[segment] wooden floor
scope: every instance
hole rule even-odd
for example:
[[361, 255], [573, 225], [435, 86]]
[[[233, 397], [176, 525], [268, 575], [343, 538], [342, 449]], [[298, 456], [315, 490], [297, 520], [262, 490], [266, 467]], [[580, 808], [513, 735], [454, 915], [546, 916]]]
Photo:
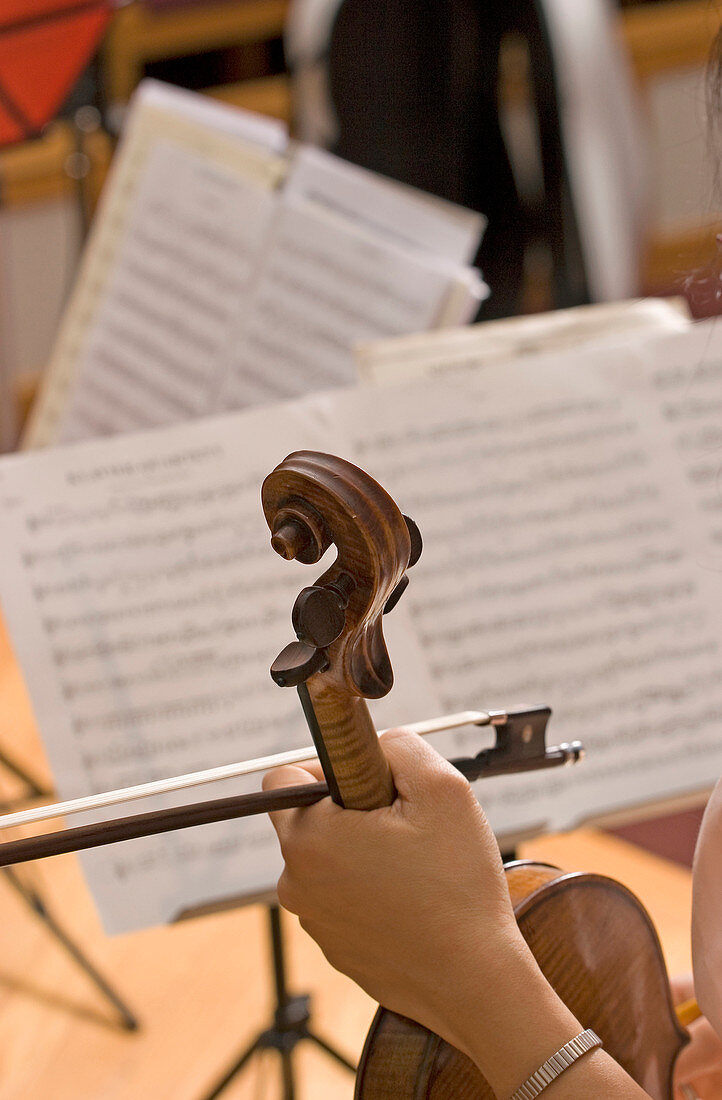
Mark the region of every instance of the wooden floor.
[[[253, 907], [113, 939], [104, 937], [73, 855], [20, 869], [24, 880], [40, 891], [52, 911], [127, 999], [143, 1023], [137, 1034], [120, 1030], [102, 999], [7, 882], [0, 878], [0, 1100], [201, 1100], [251, 1037], [270, 1019], [271, 987], [265, 909]], [[610, 873], [636, 890], [657, 924], [671, 969], [689, 968], [690, 877], [688, 871], [605, 835], [589, 831], [564, 837], [549, 837], [526, 846], [523, 853], [571, 868]], [[353, 1058], [358, 1056], [374, 1007], [366, 996], [328, 966], [316, 947], [289, 917], [284, 919], [292, 990], [312, 993], [314, 1028]], [[0, 635], [0, 747], [42, 775], [47, 772], [19, 675], [4, 639]], [[352, 1076], [307, 1042], [297, 1050], [298, 1100], [350, 1100], [354, 1092]], [[224, 1100], [259, 1100], [282, 1096], [275, 1055], [268, 1051], [224, 1092]]]

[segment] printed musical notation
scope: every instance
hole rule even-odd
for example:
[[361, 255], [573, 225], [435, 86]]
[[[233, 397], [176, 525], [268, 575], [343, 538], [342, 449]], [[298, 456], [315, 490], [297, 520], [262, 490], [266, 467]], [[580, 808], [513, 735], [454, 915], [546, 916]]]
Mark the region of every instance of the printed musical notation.
[[77, 379], [58, 430], [58, 441], [95, 437], [140, 427], [169, 423], [210, 412], [226, 370], [224, 356], [274, 209], [273, 195], [186, 151], [161, 143], [150, 154], [109, 284], [92, 324], [77, 370]]
[[155, 81], [144, 81], [137, 91], [77, 281], [23, 441], [27, 447], [92, 438], [168, 424], [353, 382], [356, 378], [354, 342], [468, 320], [487, 291], [478, 272], [469, 266], [485, 222], [479, 215], [357, 168], [321, 151], [287, 150], [279, 124]]
[[[554, 706], [553, 740], [584, 739], [589, 749], [584, 768], [567, 775], [505, 779], [478, 792], [499, 831], [515, 831], [542, 821], [559, 828], [602, 812], [702, 787], [722, 768], [720, 650], [722, 498], [718, 490], [722, 465], [720, 337], [713, 328], [634, 345], [614, 355], [591, 351], [456, 371], [453, 386], [436, 383], [390, 387], [374, 408], [374, 427], [364, 426], [359, 455], [415, 516], [425, 534], [426, 548], [407, 598], [433, 680], [447, 708], [545, 701]], [[442, 738], [448, 752], [461, 743], [459, 734]], [[399, 420], [402, 392], [405, 416]]]
[[220, 408], [240, 408], [252, 403], [298, 396], [306, 392], [355, 382], [356, 370], [352, 349], [356, 341], [432, 327], [449, 290], [448, 272], [425, 260], [423, 254], [403, 250], [388, 242], [370, 238], [351, 224], [334, 222], [325, 211], [301, 200], [287, 197], [274, 222], [273, 231], [241, 324], [234, 336], [226, 387], [220, 401]]
[[[507, 835], [545, 826], [563, 828], [590, 817], [698, 791], [722, 771], [720, 658], [722, 609], [722, 434], [722, 336], [712, 324], [686, 334], [636, 342], [614, 352], [557, 353], [456, 372], [452, 382], [423, 380], [377, 390], [344, 390], [210, 420], [4, 459], [0, 464], [0, 511], [4, 535], [0, 598], [63, 796], [68, 797], [309, 742], [294, 696], [271, 684], [268, 665], [290, 638], [290, 609], [300, 588], [316, 579], [316, 571], [280, 563], [270, 550], [257, 494], [264, 475], [295, 447], [334, 451], [370, 470], [419, 524], [426, 544], [407, 593], [387, 623], [396, 684], [378, 724], [420, 719], [442, 711], [544, 702], [553, 706], [552, 741], [583, 739], [589, 751], [582, 769], [495, 780], [477, 790], [499, 833]], [[273, 885], [278, 859], [266, 824], [257, 821], [212, 827], [190, 837], [155, 838], [83, 857], [107, 926], [116, 930], [169, 919], [179, 910], [214, 897], [256, 893]], [[484, 748], [484, 731], [466, 729], [437, 737], [437, 745], [451, 756]]]

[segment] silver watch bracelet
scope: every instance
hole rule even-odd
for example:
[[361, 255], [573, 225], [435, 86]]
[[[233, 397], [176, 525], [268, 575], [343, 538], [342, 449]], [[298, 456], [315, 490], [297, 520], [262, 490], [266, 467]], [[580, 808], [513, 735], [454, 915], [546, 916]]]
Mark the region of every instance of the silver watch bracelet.
[[590, 1051], [603, 1045], [598, 1035], [592, 1029], [587, 1029], [568, 1042], [539, 1067], [511, 1096], [509, 1100], [534, 1100], [555, 1080], [559, 1077], [572, 1065]]

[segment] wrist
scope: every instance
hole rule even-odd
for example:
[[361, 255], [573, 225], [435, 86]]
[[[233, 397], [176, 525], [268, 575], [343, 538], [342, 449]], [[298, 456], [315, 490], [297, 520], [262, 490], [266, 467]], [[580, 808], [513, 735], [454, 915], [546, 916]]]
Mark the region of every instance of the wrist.
[[454, 1013], [452, 1042], [475, 1063], [495, 1093], [502, 1098], [508, 1096], [553, 1053], [583, 1030], [582, 1025], [560, 999], [546, 980], [515, 925], [497, 944], [485, 968], [468, 969]]

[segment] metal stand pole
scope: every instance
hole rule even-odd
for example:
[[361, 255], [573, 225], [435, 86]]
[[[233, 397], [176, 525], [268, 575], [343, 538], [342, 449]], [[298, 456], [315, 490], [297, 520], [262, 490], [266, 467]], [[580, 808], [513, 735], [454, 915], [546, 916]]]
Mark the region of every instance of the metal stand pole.
[[139, 1021], [117, 992], [90, 961], [78, 945], [58, 923], [39, 894], [22, 882], [11, 868], [2, 868], [5, 879], [39, 919], [43, 922], [53, 936], [116, 1011], [120, 1018], [120, 1025], [127, 1030], [138, 1030]]
[[356, 1065], [310, 1029], [310, 996], [306, 994], [291, 996], [287, 987], [280, 911], [277, 906], [270, 906], [269, 918], [276, 1003], [272, 1026], [261, 1032], [240, 1055], [203, 1100], [215, 1100], [248, 1063], [254, 1054], [270, 1049], [276, 1050], [280, 1055], [283, 1086], [283, 1100], [295, 1100], [296, 1095], [292, 1057], [293, 1050], [300, 1041], [308, 1039], [352, 1073], [356, 1073]]
[[[52, 790], [45, 788], [23, 768], [16, 762], [6, 755], [4, 751], [0, 749], [0, 765], [24, 783], [32, 797], [43, 797], [52, 795]], [[8, 807], [4, 804], [2, 804], [3, 811]]]
[[[111, 1005], [120, 1017], [120, 1025], [127, 1030], [136, 1030], [139, 1026], [138, 1020], [118, 993], [95, 967], [77, 944], [57, 921], [38, 892], [24, 883], [13, 869], [6, 867], [2, 869], [6, 881], [31, 910], [45, 925], [52, 936], [70, 956], [78, 967], [85, 973], [101, 994]], [[39, 797], [49, 795], [53, 792], [46, 789], [32, 776], [0, 749], [0, 765], [24, 783], [31, 795]]]

